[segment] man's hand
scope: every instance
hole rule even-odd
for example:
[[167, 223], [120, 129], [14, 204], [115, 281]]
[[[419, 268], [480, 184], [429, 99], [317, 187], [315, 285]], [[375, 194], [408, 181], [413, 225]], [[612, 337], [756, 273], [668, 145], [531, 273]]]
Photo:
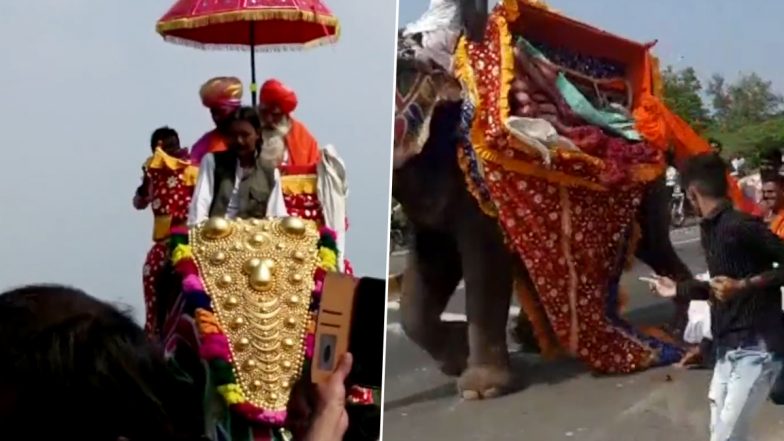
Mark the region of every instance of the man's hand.
[[345, 408], [346, 398], [345, 380], [351, 371], [353, 360], [351, 354], [345, 354], [340, 360], [336, 370], [325, 383], [316, 385], [317, 400], [314, 418], [311, 426], [302, 441], [341, 441], [348, 427], [348, 415]]
[[667, 277], [655, 275], [650, 276], [652, 277], [644, 279], [649, 283], [650, 291], [661, 297], [666, 298], [675, 298], [677, 291], [677, 285], [673, 280]]
[[746, 282], [733, 279], [723, 276], [719, 276], [711, 279], [710, 284], [712, 290], [717, 299], [723, 302], [727, 301], [740, 291], [746, 287]]

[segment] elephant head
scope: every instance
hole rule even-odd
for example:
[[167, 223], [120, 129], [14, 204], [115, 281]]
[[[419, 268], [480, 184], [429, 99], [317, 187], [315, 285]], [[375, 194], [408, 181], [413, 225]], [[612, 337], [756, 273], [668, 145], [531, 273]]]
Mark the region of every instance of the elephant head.
[[[400, 30], [398, 38], [394, 150], [393, 160], [395, 168], [399, 168], [410, 158], [420, 153], [429, 135], [429, 124], [433, 114], [439, 103], [459, 101], [462, 97], [461, 85], [453, 75], [452, 60], [457, 43], [462, 35], [474, 40], [482, 39], [487, 18], [488, 0], [432, 0], [429, 10], [411, 26]], [[445, 11], [452, 11], [459, 17], [443, 17]]]
[[[399, 39], [396, 81], [396, 96], [394, 149], [393, 162], [395, 168], [399, 168], [410, 158], [420, 153], [429, 136], [429, 127], [432, 116], [439, 102], [459, 100], [461, 92], [459, 84], [447, 67], [442, 64], [445, 60], [451, 63], [451, 53], [433, 51], [421, 45], [422, 34], [406, 35], [401, 34]], [[449, 38], [445, 32], [443, 36]]]

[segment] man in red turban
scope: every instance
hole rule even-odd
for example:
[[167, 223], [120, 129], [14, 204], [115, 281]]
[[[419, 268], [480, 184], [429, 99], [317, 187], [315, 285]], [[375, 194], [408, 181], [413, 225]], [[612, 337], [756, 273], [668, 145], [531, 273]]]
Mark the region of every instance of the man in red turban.
[[200, 94], [203, 105], [210, 110], [216, 128], [202, 136], [191, 148], [191, 164], [198, 166], [202, 158], [208, 153], [225, 151], [227, 147], [225, 122], [230, 115], [240, 107], [243, 93], [243, 86], [240, 80], [234, 77], [217, 77], [208, 81], [201, 87]]
[[320, 159], [318, 142], [303, 124], [291, 116], [298, 103], [296, 93], [277, 80], [272, 79], [267, 81], [262, 85], [260, 93], [260, 111], [264, 127], [262, 134], [263, 141], [262, 156], [269, 164], [276, 167], [285, 166], [289, 168], [304, 169], [314, 168]]

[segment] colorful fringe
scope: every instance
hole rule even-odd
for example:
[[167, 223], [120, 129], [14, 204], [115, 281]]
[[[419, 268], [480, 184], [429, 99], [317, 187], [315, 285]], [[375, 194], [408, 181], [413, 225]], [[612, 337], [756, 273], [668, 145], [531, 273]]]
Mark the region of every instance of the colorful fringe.
[[458, 152], [458, 161], [463, 172], [466, 177], [467, 188], [477, 201], [482, 209], [488, 216], [497, 217], [497, 209], [494, 204], [490, 193], [485, 182], [480, 163], [472, 144], [470, 135], [472, 124], [476, 109], [474, 104], [469, 99], [465, 99], [462, 104], [461, 119], [459, 130], [461, 140]]

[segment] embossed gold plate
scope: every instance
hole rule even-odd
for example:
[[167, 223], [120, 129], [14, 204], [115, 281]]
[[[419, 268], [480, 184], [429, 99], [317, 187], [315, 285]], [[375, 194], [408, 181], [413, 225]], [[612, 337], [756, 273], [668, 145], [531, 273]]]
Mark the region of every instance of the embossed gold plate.
[[191, 230], [190, 243], [205, 288], [212, 301], [213, 312], [228, 340], [234, 363], [233, 369], [239, 385], [249, 403], [262, 409], [274, 411], [285, 410], [289, 399], [290, 387], [301, 377], [304, 358], [304, 341], [310, 319], [309, 306], [314, 285], [313, 276], [318, 264], [318, 228], [314, 222], [293, 217], [278, 219], [228, 220], [216, 217]]

